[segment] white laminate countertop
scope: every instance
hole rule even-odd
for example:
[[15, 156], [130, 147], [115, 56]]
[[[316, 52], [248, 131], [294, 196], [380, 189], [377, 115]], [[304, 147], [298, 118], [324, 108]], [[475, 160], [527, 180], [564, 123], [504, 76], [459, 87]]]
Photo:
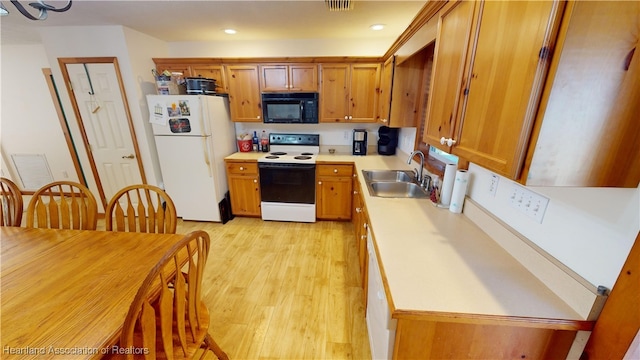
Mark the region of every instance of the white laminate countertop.
[[[413, 169], [417, 164], [407, 165], [405, 155], [401, 153], [395, 156], [368, 155], [364, 156], [353, 156], [349, 154], [320, 154], [316, 160], [322, 162], [353, 162], [361, 180], [361, 187], [387, 288], [391, 297], [390, 304], [392, 311], [457, 313], [515, 317], [573, 320], [585, 320], [476, 225], [463, 214], [455, 214], [446, 209], [434, 207], [429, 199], [382, 198], [370, 196], [362, 177], [362, 170], [387, 169]], [[253, 160], [263, 155], [258, 153], [236, 153], [226, 158], [237, 160]]]

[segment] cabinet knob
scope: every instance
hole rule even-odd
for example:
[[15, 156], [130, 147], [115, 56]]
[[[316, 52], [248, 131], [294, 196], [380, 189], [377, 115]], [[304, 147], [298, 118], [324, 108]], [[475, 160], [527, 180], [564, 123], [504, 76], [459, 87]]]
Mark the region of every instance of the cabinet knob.
[[351, 116], [349, 116], [349, 120], [350, 120], [354, 117]]
[[346, 114], [344, 117], [345, 120], [348, 120], [348, 116]]
[[253, 182], [256, 183], [259, 181], [256, 179], [254, 179]]
[[338, 169], [333, 169], [334, 174], [335, 173], [338, 173]]
[[255, 118], [260, 119], [262, 117], [259, 115]]
[[245, 170], [244, 167], [241, 166], [239, 169], [240, 171], [244, 171]]
[[445, 145], [452, 147], [456, 142], [457, 141], [450, 138], [441, 137], [440, 142], [443, 145], [447, 144]]
[[357, 189], [356, 191], [355, 189], [353, 192], [354, 195], [357, 195], [358, 193]]
[[362, 208], [356, 208], [355, 210], [357, 213], [361, 213], [362, 212]]
[[322, 185], [322, 181], [318, 181], [318, 185]]
[[387, 123], [389, 121], [386, 119], [382, 119], [383, 124], [384, 123]]

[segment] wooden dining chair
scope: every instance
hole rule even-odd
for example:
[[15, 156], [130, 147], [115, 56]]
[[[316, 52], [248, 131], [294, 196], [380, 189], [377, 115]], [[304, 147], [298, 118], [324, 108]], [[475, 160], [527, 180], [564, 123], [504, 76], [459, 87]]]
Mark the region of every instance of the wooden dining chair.
[[0, 226], [21, 226], [21, 224], [23, 213], [23, 203], [22, 192], [14, 182], [9, 179], [4, 177], [0, 177], [0, 194], [1, 198], [0, 211]]
[[175, 233], [177, 225], [177, 215], [175, 206], [169, 195], [163, 190], [158, 187], [151, 185], [140, 184], [125, 187], [116, 193], [109, 202], [105, 211], [105, 226], [107, 231], [121, 231], [151, 233]]
[[89, 189], [83, 185], [79, 183], [68, 181], [57, 181], [48, 184], [42, 187], [35, 192], [30, 201], [27, 210], [27, 217], [26, 226], [33, 228], [70, 229], [91, 230], [95, 230], [97, 226], [97, 203], [95, 198]]
[[130, 307], [123, 326], [119, 344], [120, 348], [131, 349], [144, 349], [149, 353], [143, 356], [126, 355], [127, 359], [141, 358], [152, 359], [199, 359], [210, 358], [214, 355], [219, 359], [228, 359], [227, 355], [218, 345], [209, 333], [210, 317], [207, 307], [201, 300], [203, 274], [210, 246], [210, 238], [206, 232], [198, 230], [186, 235], [168, 251], [147, 276], [138, 291]]

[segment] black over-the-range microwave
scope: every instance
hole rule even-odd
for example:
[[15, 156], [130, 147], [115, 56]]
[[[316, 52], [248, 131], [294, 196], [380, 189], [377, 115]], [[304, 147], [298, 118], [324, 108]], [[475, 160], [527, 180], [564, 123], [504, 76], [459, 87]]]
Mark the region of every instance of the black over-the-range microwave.
[[306, 93], [299, 92], [295, 93], [262, 93], [263, 123], [318, 123], [318, 93], [314, 92], [308, 92]]

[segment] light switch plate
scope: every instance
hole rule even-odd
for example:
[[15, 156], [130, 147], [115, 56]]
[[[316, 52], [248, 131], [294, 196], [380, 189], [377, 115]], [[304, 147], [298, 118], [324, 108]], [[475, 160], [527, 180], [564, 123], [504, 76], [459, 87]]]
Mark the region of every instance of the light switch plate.
[[492, 174], [490, 181], [490, 184], [488, 190], [489, 194], [493, 197], [497, 196], [496, 195], [497, 190], [499, 181], [499, 176], [495, 174]]
[[510, 194], [509, 199], [510, 205], [537, 222], [542, 223], [546, 209], [548, 205], [549, 199], [522, 186], [514, 185]]

